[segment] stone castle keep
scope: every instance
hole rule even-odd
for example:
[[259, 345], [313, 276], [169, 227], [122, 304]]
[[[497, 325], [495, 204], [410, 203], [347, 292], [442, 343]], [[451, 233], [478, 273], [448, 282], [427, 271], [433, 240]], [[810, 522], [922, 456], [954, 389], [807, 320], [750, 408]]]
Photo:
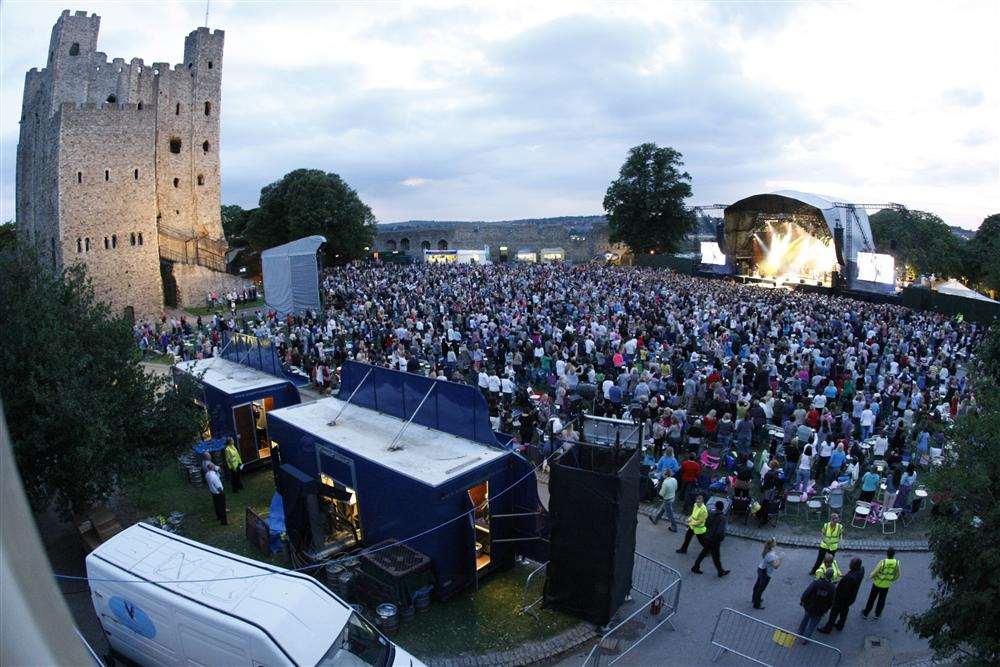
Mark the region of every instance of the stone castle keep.
[[117, 314], [155, 317], [167, 305], [201, 305], [207, 291], [231, 289], [243, 281], [224, 272], [226, 247], [220, 220], [219, 122], [224, 32], [200, 27], [188, 35], [184, 44], [184, 62], [171, 67], [167, 62], [145, 65], [140, 58], [108, 60], [97, 48], [100, 16], [65, 10], [53, 28], [45, 67], [26, 74], [17, 158], [16, 212], [18, 232], [58, 269], [78, 261], [86, 264], [98, 298], [108, 302]]

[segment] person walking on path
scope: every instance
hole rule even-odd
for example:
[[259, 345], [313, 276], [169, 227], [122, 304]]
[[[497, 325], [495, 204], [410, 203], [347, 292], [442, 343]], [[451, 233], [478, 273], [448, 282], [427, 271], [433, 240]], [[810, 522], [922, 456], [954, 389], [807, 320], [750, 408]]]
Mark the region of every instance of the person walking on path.
[[707, 533], [702, 544], [702, 549], [690, 571], [701, 575], [700, 565], [706, 556], [710, 555], [720, 577], [726, 576], [730, 571], [723, 568], [721, 562], [720, 548], [726, 533], [725, 503], [719, 499], [715, 504], [714, 510], [709, 516], [706, 522]]
[[752, 602], [755, 609], [764, 609], [762, 602], [762, 596], [770, 581], [775, 570], [779, 568], [781, 563], [780, 558], [774, 550], [776, 545], [776, 539], [773, 537], [769, 537], [763, 546], [762, 559], [758, 565], [757, 574], [757, 579], [753, 588]]
[[895, 551], [893, 547], [889, 547], [885, 558], [879, 561], [871, 575], [872, 585], [865, 607], [862, 611], [862, 615], [867, 618], [874, 605], [875, 608], [875, 618], [879, 619], [884, 609], [887, 594], [893, 583], [899, 579], [901, 574], [900, 563], [895, 557]]
[[817, 630], [822, 633], [829, 634], [835, 626], [838, 631], [843, 630], [850, 607], [855, 601], [864, 577], [864, 569], [860, 558], [855, 557], [851, 560], [848, 573], [839, 582], [836, 587], [833, 604], [826, 624]]
[[238, 493], [244, 488], [241, 479], [242, 467], [243, 463], [239, 452], [233, 440], [230, 436], [227, 440], [224, 455], [226, 465], [226, 469], [233, 492]]
[[211, 495], [216, 516], [222, 525], [228, 525], [225, 493], [223, 485], [219, 475], [219, 468], [214, 463], [209, 465], [205, 476], [205, 480]]
[[681, 554], [686, 553], [692, 537], [696, 536], [699, 543], [703, 546], [705, 544], [703, 535], [707, 531], [705, 524], [708, 517], [708, 511], [704, 503], [704, 496], [700, 494], [696, 496], [694, 504], [688, 519], [688, 527], [681, 547], [675, 551]]
[[835, 555], [839, 547], [839, 542], [843, 534], [844, 526], [839, 521], [839, 515], [835, 513], [830, 515], [830, 520], [821, 527], [821, 540], [815, 562], [809, 572], [812, 576], [823, 562], [824, 558], [827, 554], [831, 554]]
[[803, 593], [800, 599], [800, 604], [803, 608], [805, 613], [798, 629], [798, 634], [806, 638], [811, 637], [823, 616], [832, 607], [835, 594], [835, 588], [832, 582], [832, 570], [825, 570], [823, 578], [813, 580]]
[[668, 517], [670, 522], [668, 529], [672, 532], [677, 532], [677, 524], [673, 510], [673, 503], [675, 498], [677, 487], [677, 480], [673, 477], [670, 469], [666, 468], [663, 473], [663, 478], [658, 493], [661, 499], [661, 506], [655, 516], [649, 516], [650, 520], [655, 526], [665, 513]]

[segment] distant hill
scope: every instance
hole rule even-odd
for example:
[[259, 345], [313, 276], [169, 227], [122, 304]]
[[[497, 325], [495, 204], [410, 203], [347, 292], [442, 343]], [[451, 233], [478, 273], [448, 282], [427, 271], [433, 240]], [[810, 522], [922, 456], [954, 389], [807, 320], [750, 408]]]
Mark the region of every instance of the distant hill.
[[949, 228], [953, 234], [957, 237], [967, 241], [972, 239], [976, 234], [975, 230], [971, 230], [954, 225], [949, 225]]

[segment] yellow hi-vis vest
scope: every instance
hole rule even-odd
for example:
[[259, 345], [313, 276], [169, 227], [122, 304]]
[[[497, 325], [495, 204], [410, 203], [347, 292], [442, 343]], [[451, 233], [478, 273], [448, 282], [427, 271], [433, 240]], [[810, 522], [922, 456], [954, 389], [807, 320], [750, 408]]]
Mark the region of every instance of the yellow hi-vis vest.
[[828, 551], [836, 551], [839, 546], [839, 541], [843, 533], [844, 527], [842, 523], [838, 523], [835, 528], [829, 523], [825, 523], [821, 529], [822, 537], [820, 547]]
[[[832, 581], [837, 581], [842, 577], [842, 573], [835, 559], [831, 564], [832, 576]], [[825, 562], [817, 568], [815, 575], [816, 579], [821, 579], [825, 577], [826, 567]]]
[[880, 561], [877, 565], [871, 576], [874, 586], [880, 588], [890, 588], [893, 582], [899, 579], [900, 575], [900, 568], [899, 561], [894, 558], [887, 558]]
[[708, 515], [707, 507], [703, 504], [699, 505], [695, 503], [688, 521], [688, 525], [694, 534], [699, 535], [705, 533], [707, 529], [705, 525]]

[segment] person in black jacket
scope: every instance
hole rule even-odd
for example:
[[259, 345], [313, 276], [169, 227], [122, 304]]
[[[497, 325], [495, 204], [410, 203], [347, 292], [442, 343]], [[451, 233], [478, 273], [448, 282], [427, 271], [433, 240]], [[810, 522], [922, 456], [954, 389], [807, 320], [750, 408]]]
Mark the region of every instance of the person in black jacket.
[[798, 634], [804, 637], [810, 637], [820, 622], [823, 616], [833, 605], [835, 593], [835, 588], [832, 582], [833, 568], [824, 571], [822, 577], [811, 582], [800, 598], [800, 604], [806, 611], [798, 629]]
[[696, 574], [702, 574], [700, 566], [706, 556], [711, 555], [719, 577], [726, 576], [730, 571], [723, 568], [721, 563], [720, 550], [721, 543], [724, 539], [726, 532], [725, 503], [720, 500], [715, 503], [714, 510], [706, 520], [706, 533], [702, 549], [691, 569]]
[[850, 606], [855, 602], [860, 587], [863, 581], [865, 572], [860, 558], [855, 558], [851, 560], [848, 573], [839, 581], [836, 587], [833, 604], [827, 622], [824, 627], [819, 628], [819, 632], [827, 634], [835, 627], [839, 631], [843, 630]]

